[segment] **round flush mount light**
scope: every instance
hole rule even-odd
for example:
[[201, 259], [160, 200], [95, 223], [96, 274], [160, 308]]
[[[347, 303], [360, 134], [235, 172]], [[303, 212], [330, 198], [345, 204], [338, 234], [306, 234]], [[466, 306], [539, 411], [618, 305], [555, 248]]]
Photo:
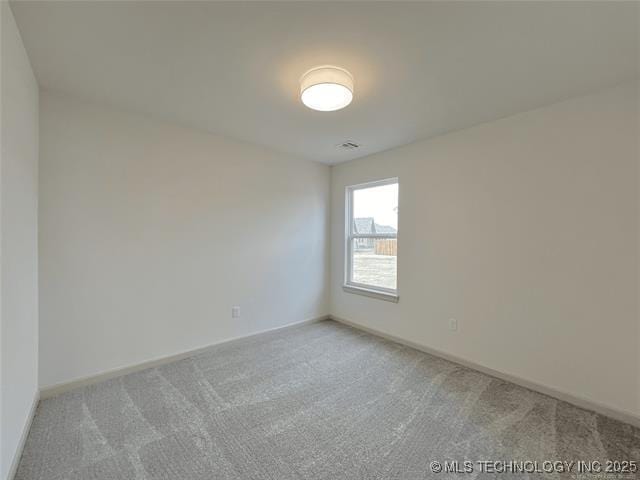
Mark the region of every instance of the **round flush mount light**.
[[347, 106], [351, 103], [353, 96], [353, 77], [347, 70], [334, 66], [326, 65], [324, 66], [314, 67], [301, 76], [300, 83], [301, 101], [309, 108], [320, 111], [333, 111], [341, 109]]

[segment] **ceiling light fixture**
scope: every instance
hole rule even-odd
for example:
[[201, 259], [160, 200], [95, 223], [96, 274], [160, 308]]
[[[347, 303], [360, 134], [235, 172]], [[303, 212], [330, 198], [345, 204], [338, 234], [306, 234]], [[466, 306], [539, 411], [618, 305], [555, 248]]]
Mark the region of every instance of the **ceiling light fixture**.
[[347, 70], [335, 66], [326, 65], [315, 67], [303, 74], [300, 80], [300, 89], [301, 101], [309, 108], [320, 111], [333, 111], [341, 109], [347, 106], [351, 103], [353, 96], [353, 77]]

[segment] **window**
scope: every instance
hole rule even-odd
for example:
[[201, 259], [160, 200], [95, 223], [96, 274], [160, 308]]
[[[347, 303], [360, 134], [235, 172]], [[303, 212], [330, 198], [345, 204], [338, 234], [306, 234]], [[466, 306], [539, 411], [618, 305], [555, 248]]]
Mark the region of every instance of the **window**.
[[387, 300], [397, 301], [397, 246], [398, 224], [398, 195], [399, 187], [398, 178], [394, 178], [365, 184], [348, 187], [346, 193], [347, 214], [346, 239], [345, 291], [363, 294]]

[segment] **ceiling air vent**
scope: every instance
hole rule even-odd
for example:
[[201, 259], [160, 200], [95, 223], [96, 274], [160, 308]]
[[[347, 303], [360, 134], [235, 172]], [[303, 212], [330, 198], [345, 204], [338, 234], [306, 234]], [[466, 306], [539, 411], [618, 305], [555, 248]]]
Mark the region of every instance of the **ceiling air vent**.
[[351, 150], [356, 149], [360, 147], [360, 146], [361, 145], [351, 141], [347, 141], [336, 146], [339, 147], [337, 148], [344, 150]]

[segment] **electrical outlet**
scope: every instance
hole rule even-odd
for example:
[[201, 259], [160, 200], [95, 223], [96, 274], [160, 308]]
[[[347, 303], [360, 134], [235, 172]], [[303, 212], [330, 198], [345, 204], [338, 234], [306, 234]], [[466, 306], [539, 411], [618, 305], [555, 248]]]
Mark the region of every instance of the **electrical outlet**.
[[240, 307], [238, 306], [233, 306], [232, 309], [232, 318], [240, 318]]
[[458, 330], [458, 322], [456, 319], [452, 318], [450, 318], [449, 321], [449, 329], [454, 332], [457, 332]]

